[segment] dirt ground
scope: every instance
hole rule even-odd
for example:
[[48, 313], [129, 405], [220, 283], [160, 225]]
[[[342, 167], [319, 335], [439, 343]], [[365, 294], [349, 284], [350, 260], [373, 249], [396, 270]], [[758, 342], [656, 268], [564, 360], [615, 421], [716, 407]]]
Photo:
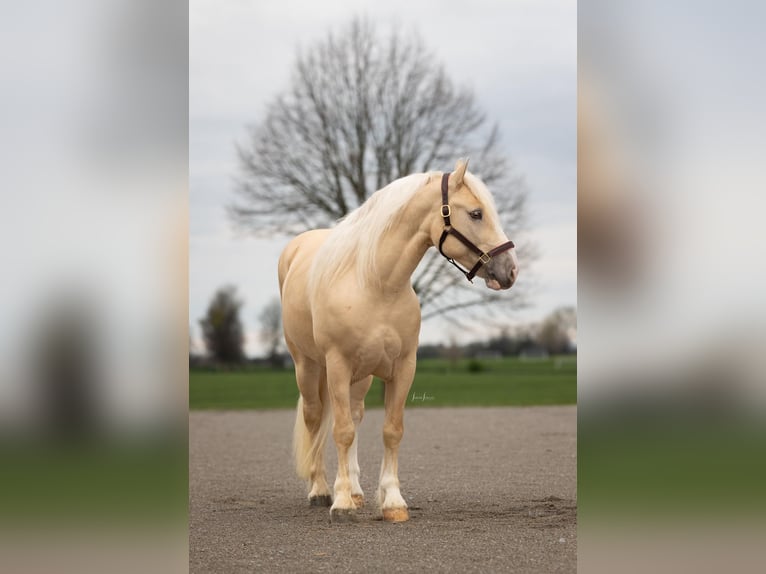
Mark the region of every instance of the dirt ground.
[[[576, 572], [576, 406], [510, 408], [409, 408], [405, 414], [405, 434], [400, 451], [399, 468], [402, 493], [410, 507], [410, 521], [397, 524], [382, 522], [375, 508], [374, 495], [382, 452], [382, 410], [368, 410], [360, 430], [359, 456], [367, 505], [360, 510], [357, 524], [330, 524], [328, 508], [309, 507], [303, 483], [293, 473], [290, 446], [295, 411], [191, 412], [190, 418], [190, 572], [226, 572]], [[328, 456], [330, 483], [334, 480], [334, 445]]]

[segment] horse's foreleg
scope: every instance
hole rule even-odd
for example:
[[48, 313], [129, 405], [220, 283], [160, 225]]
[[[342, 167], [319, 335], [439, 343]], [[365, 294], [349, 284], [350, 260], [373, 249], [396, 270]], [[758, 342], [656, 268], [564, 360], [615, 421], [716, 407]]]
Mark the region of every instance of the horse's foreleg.
[[404, 408], [413, 379], [415, 371], [415, 353], [409, 357], [402, 359], [392, 379], [386, 382], [385, 399], [385, 416], [383, 430], [383, 437], [385, 450], [382, 464], [377, 498], [384, 520], [394, 522], [406, 521], [409, 517], [406, 503], [400, 492], [398, 474], [398, 450], [404, 431], [403, 420]]
[[361, 380], [357, 381], [352, 384], [350, 391], [350, 402], [351, 414], [355, 429], [355, 436], [349, 451], [349, 471], [351, 483], [351, 496], [357, 508], [364, 506], [364, 494], [360, 484], [360, 469], [357, 456], [358, 438], [358, 429], [364, 415], [364, 399], [371, 385], [373, 378], [371, 376]]
[[333, 429], [333, 436], [336, 444], [338, 459], [338, 467], [336, 480], [334, 486], [334, 498], [331, 510], [331, 520], [336, 521], [346, 521], [355, 519], [356, 506], [352, 498], [351, 483], [349, 468], [349, 453], [355, 438], [355, 430], [350, 405], [351, 370], [341, 357], [327, 357], [327, 373], [328, 389], [334, 414]]

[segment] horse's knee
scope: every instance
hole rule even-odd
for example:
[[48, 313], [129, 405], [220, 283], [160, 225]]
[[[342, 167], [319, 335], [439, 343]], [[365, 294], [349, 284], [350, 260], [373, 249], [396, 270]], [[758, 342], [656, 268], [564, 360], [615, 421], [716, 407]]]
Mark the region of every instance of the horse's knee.
[[399, 444], [403, 435], [403, 425], [394, 423], [385, 423], [383, 429], [383, 438], [385, 446], [389, 448], [396, 448]]
[[333, 436], [337, 446], [339, 447], [350, 448], [355, 436], [355, 430], [353, 422], [349, 421], [344, 423], [335, 422], [333, 429]]

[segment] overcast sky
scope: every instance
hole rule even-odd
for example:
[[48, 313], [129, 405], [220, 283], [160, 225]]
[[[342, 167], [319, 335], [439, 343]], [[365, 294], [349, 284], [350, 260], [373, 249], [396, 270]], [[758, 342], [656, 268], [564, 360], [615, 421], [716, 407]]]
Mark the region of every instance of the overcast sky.
[[[287, 86], [297, 49], [324, 37], [329, 27], [342, 27], [355, 15], [365, 15], [384, 27], [395, 25], [421, 34], [426, 45], [438, 56], [455, 82], [473, 87], [479, 104], [500, 125], [503, 145], [519, 173], [525, 176], [530, 192], [530, 220], [542, 257], [535, 264], [536, 289], [532, 294], [533, 307], [518, 312], [515, 321], [537, 320], [558, 306], [576, 304], [576, 2], [567, 1], [479, 1], [473, 2], [392, 0], [387, 2], [332, 0], [322, 3], [305, 0], [215, 2], [211, 0], [191, 0], [190, 15], [190, 320], [195, 340], [199, 338], [198, 319], [203, 316], [211, 295], [221, 284], [234, 283], [245, 301], [243, 317], [248, 335], [248, 353], [259, 353], [257, 316], [264, 305], [278, 295], [276, 264], [280, 251], [290, 238], [259, 240], [234, 234], [223, 209], [232, 198], [232, 179], [237, 170], [234, 143], [245, 138], [245, 126], [261, 119], [266, 103]], [[453, 333], [437, 320], [423, 324], [421, 342], [440, 342]], [[483, 334], [478, 325], [474, 336]], [[469, 332], [463, 340], [475, 337]]]

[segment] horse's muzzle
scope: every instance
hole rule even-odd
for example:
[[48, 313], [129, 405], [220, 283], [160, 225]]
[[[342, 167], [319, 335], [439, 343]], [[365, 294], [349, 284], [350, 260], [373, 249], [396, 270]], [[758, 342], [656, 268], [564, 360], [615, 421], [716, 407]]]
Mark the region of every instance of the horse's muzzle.
[[489, 288], [496, 290], [502, 290], [509, 289], [515, 282], [518, 276], [518, 265], [514, 248], [492, 258], [487, 266], [485, 280]]

